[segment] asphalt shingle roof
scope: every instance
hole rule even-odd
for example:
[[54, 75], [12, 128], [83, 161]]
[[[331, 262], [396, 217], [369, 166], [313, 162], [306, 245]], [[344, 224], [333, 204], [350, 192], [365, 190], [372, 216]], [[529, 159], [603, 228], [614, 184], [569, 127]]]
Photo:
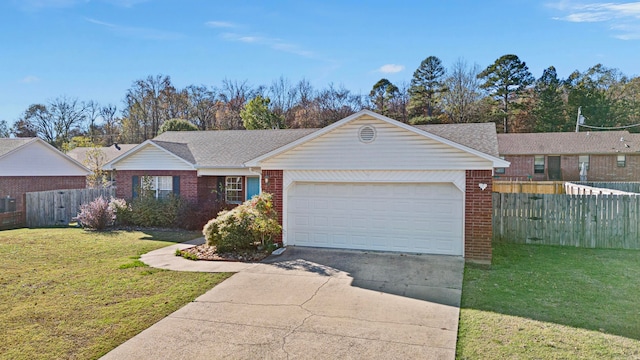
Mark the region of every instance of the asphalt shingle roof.
[[[164, 133], [151, 140], [157, 145], [192, 164], [204, 167], [234, 167], [243, 166], [244, 163], [297, 140], [318, 130], [319, 129], [280, 129], [278, 130], [231, 130], [209, 131], [172, 131]], [[498, 156], [498, 145], [496, 139], [495, 124], [491, 123], [475, 124], [420, 125], [415, 127], [457, 143], [493, 156]]]
[[640, 152], [640, 134], [631, 134], [626, 131], [603, 131], [599, 132], [582, 132], [528, 133], [498, 134], [499, 151], [501, 155], [531, 155], [540, 154], [563, 155], [632, 153]]
[[136, 144], [118, 144], [120, 150], [116, 149], [115, 146], [103, 147], [77, 147], [71, 150], [66, 154], [80, 163], [84, 164], [87, 156], [87, 151], [94, 149], [99, 149], [104, 154], [106, 163], [125, 153], [138, 145]]
[[496, 133], [495, 123], [466, 123], [462, 124], [445, 124], [423, 125], [417, 125], [414, 127], [438, 136], [473, 149], [493, 156], [498, 157], [498, 143]]
[[18, 148], [34, 140], [34, 138], [0, 138], [0, 157], [8, 153], [13, 150]]
[[231, 130], [209, 131], [171, 131], [163, 133], [152, 140], [156, 144], [193, 164], [205, 167], [240, 167], [246, 162], [294, 141], [318, 130], [316, 129], [281, 129], [279, 130]]

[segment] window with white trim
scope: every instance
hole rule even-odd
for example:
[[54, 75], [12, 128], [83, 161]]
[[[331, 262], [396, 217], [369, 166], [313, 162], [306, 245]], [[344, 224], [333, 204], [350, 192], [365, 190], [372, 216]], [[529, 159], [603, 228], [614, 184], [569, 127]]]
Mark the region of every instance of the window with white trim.
[[240, 203], [243, 201], [242, 192], [242, 183], [243, 185], [242, 177], [225, 177], [225, 201], [228, 203]]
[[590, 156], [588, 155], [580, 155], [579, 158], [579, 169], [582, 169], [583, 163], [585, 166], [587, 171], [588, 169], [589, 171], [589, 164]]
[[160, 199], [166, 198], [173, 193], [173, 176], [140, 176], [140, 188], [143, 193], [148, 194], [152, 194], [153, 198]]
[[[506, 168], [502, 167], [497, 167], [499, 168], [495, 168], [495, 174], [505, 174], [506, 170]], [[503, 156], [499, 156], [500, 159], [505, 160], [505, 157]]]
[[537, 173], [544, 174], [545, 166], [545, 156], [543, 155], [535, 155], [534, 158], [534, 173], [539, 174]]
[[620, 167], [625, 167], [626, 165], [626, 155], [617, 155], [617, 166]]

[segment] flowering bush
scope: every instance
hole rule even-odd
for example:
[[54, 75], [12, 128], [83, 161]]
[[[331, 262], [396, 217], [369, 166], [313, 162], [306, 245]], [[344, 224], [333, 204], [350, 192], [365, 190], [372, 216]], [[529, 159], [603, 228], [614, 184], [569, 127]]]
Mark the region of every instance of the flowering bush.
[[120, 225], [127, 225], [131, 223], [132, 210], [131, 205], [127, 203], [125, 199], [114, 198], [112, 197], [109, 203], [109, 209], [113, 212], [114, 216], [114, 223]]
[[281, 227], [278, 222], [277, 213], [273, 206], [272, 195], [267, 193], [262, 193], [261, 195], [255, 196], [251, 199], [229, 211], [221, 211], [216, 218], [209, 221], [203, 229], [203, 233], [209, 245], [217, 247], [218, 251], [223, 252], [234, 251], [251, 248], [257, 244], [267, 245], [272, 242], [272, 238], [281, 231]]
[[99, 197], [89, 203], [80, 205], [80, 211], [77, 218], [83, 228], [93, 230], [102, 230], [112, 225], [115, 219], [115, 215], [107, 200], [103, 197]]

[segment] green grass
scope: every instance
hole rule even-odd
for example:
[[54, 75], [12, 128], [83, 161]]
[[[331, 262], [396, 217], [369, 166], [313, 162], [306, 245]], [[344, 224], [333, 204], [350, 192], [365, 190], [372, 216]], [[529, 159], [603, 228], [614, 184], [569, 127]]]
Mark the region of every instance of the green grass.
[[546, 246], [506, 244], [494, 244], [492, 268], [468, 265], [465, 269], [457, 350], [457, 359], [640, 359], [640, 251], [592, 249]]
[[148, 267], [138, 259], [140, 255], [152, 250], [197, 237], [199, 233], [173, 231], [125, 232], [95, 233], [73, 228], [0, 230], [0, 340], [0, 359], [90, 359], [97, 358], [187, 303], [227, 278], [230, 274], [215, 274], [165, 271]]

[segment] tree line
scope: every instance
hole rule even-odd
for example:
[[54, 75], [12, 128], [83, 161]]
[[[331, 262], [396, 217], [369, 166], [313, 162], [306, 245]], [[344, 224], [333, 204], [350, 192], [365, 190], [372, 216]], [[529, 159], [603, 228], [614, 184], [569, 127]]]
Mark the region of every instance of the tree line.
[[31, 104], [12, 126], [0, 120], [0, 136], [39, 137], [60, 149], [67, 150], [75, 146], [108, 145], [115, 143], [138, 143], [156, 136], [164, 130], [208, 130], [281, 128], [320, 128], [363, 109], [369, 109], [408, 124], [495, 122], [499, 132], [537, 132], [572, 131], [575, 127], [579, 107], [585, 119], [585, 125], [599, 127], [620, 127], [640, 123], [640, 77], [629, 78], [617, 70], [598, 64], [582, 72], [576, 70], [565, 79], [560, 79], [554, 67], [550, 65], [536, 80], [523, 60], [511, 54], [501, 57], [484, 69], [460, 59], [446, 68], [437, 56], [429, 56], [423, 60], [408, 83], [394, 84], [384, 77], [375, 83], [368, 94], [356, 94], [342, 86], [331, 85], [317, 90], [305, 78], [295, 83], [281, 76], [268, 85], [253, 86], [247, 81], [223, 80], [220, 86], [190, 85], [180, 89], [173, 85], [168, 75], [152, 75], [134, 81], [125, 94], [121, 108], [113, 104], [101, 105], [94, 101], [81, 101], [75, 98], [59, 97], [42, 104]]

